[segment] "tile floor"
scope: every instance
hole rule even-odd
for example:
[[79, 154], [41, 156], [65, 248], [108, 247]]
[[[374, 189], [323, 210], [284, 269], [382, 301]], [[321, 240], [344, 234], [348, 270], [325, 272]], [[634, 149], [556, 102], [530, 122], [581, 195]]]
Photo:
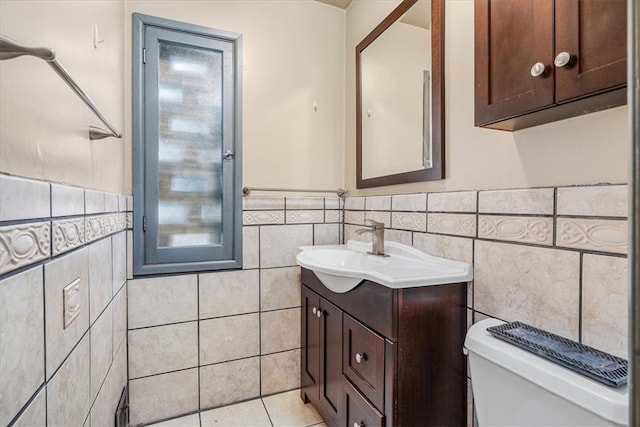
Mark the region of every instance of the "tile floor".
[[321, 417], [311, 405], [302, 403], [299, 390], [291, 391], [206, 411], [154, 424], [153, 427], [223, 427], [230, 426], [263, 427], [307, 427], [311, 426], [326, 427]]

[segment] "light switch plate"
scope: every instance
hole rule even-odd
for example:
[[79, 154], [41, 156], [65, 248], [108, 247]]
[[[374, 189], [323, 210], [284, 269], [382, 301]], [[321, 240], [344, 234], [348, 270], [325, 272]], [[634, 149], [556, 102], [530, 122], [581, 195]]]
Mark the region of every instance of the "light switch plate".
[[80, 278], [76, 278], [76, 279], [63, 288], [63, 319], [64, 329], [66, 329], [80, 313], [80, 303], [79, 292]]

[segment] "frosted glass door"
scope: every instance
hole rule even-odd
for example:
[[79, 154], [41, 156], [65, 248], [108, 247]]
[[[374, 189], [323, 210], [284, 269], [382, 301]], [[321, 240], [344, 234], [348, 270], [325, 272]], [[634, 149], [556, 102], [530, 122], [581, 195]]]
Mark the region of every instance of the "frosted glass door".
[[206, 245], [220, 245], [222, 241], [222, 101], [222, 52], [206, 50], [170, 43], [160, 42], [158, 78], [158, 173], [159, 177], [158, 200], [158, 226], [157, 243], [159, 247], [176, 247]]

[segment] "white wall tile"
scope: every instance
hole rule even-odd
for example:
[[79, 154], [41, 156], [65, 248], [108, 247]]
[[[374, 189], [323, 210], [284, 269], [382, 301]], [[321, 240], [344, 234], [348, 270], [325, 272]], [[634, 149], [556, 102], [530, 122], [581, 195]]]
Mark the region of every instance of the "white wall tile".
[[355, 197], [349, 197], [345, 198], [345, 209], [350, 210], [364, 210], [365, 206], [365, 197], [357, 196], [353, 196]]
[[[385, 230], [385, 242], [395, 242], [403, 244], [410, 246], [412, 245], [412, 232], [408, 231], [396, 230], [390, 229], [392, 230]], [[370, 237], [368, 239], [365, 237], [365, 241], [371, 241]], [[369, 236], [371, 235], [366, 234], [363, 236]]]
[[258, 397], [260, 393], [260, 361], [259, 357], [251, 357], [253, 358], [244, 359], [212, 365], [204, 366], [200, 368], [200, 401], [201, 409], [211, 408], [238, 402]]
[[128, 325], [129, 329], [195, 320], [198, 318], [197, 275], [180, 275], [174, 276], [129, 280], [128, 285]]
[[199, 318], [201, 319], [241, 314], [259, 311], [259, 270], [243, 270], [200, 274], [199, 294]]
[[582, 332], [582, 339], [585, 344], [627, 359], [628, 355], [628, 260], [624, 258], [585, 254], [583, 258], [583, 272], [582, 313], [583, 317]]
[[427, 195], [423, 193], [419, 194], [392, 195], [392, 211], [397, 211], [425, 212], [427, 205]]
[[109, 193], [105, 193], [105, 212], [117, 212], [119, 209], [118, 200], [118, 196], [117, 194]]
[[627, 217], [629, 208], [628, 195], [628, 185], [604, 185], [602, 186], [566, 187], [557, 188], [557, 215], [563, 215]]
[[123, 195], [118, 195], [118, 211], [121, 212], [126, 212], [127, 210], [127, 196]]
[[262, 268], [288, 266], [292, 266], [296, 265], [295, 257], [299, 251], [298, 247], [313, 244], [313, 225], [288, 225], [286, 226], [265, 226], [260, 228], [260, 263]]
[[262, 311], [296, 307], [300, 306], [301, 301], [300, 286], [300, 267], [295, 267], [264, 269], [260, 270], [260, 280], [261, 294], [260, 310]]
[[0, 221], [42, 218], [48, 218], [50, 215], [50, 184], [45, 182], [10, 176], [0, 174]]
[[259, 268], [259, 227], [255, 226], [245, 227], [243, 229], [243, 269]]
[[0, 281], [0, 376], [1, 380], [0, 401], [0, 425], [6, 425], [10, 421], [44, 381], [44, 367], [45, 347], [44, 343], [43, 280], [43, 270], [41, 266]]
[[126, 236], [126, 232], [122, 231], [111, 236], [112, 244], [112, 292], [114, 296], [124, 284], [126, 280], [127, 247]]
[[198, 399], [198, 369], [190, 369], [176, 372], [132, 380], [130, 382], [130, 424], [135, 425], [143, 423], [150, 423], [179, 415], [193, 412], [199, 410]]
[[111, 238], [106, 238], [92, 244], [88, 245], [89, 257], [89, 279], [90, 323], [94, 322], [110, 301], [113, 295], [113, 268], [112, 255]]
[[457, 261], [465, 262], [471, 264], [473, 261], [473, 239], [458, 237], [420, 233], [413, 233], [413, 246], [428, 254]]
[[187, 322], [176, 324], [130, 330], [128, 335], [129, 355], [129, 378], [135, 378], [191, 368], [198, 366], [198, 322]]
[[129, 211], [133, 211], [133, 196], [126, 196], [126, 210]]
[[428, 212], [476, 212], [476, 208], [477, 192], [473, 191], [465, 191], [461, 192], [452, 192], [432, 193], [428, 194]]
[[343, 220], [343, 211], [339, 210], [325, 210], [325, 223], [341, 223]]
[[287, 210], [292, 209], [292, 210], [309, 209], [324, 209], [324, 197], [285, 197], [285, 205]]
[[111, 365], [113, 357], [113, 305], [110, 305], [95, 322], [90, 330], [91, 372], [91, 402], [95, 399]]
[[61, 367], [59, 371], [50, 380], [47, 386], [47, 426], [81, 426], [89, 413], [91, 403], [90, 394], [90, 354], [89, 335], [85, 336]]
[[479, 191], [479, 213], [486, 213], [532, 214], [551, 215], [554, 213], [554, 188], [541, 188], [535, 189], [500, 190], [496, 191]]
[[350, 211], [348, 210], [344, 212], [344, 223], [349, 224], [364, 225], [365, 221], [365, 212], [363, 211]]
[[[46, 344], [46, 373], [49, 378], [70, 352], [74, 346], [87, 330], [89, 326], [89, 282], [88, 259], [88, 249], [85, 247], [45, 264], [45, 306]], [[63, 317], [63, 288], [78, 278], [79, 280], [79, 291], [77, 299], [79, 314], [71, 324], [64, 328]]]
[[127, 279], [133, 279], [133, 232], [129, 230], [126, 231], [127, 241], [127, 249], [126, 254], [127, 252], [126, 269]]
[[85, 214], [101, 214], [105, 212], [105, 194], [104, 192], [87, 189], [85, 189]]
[[51, 184], [51, 209], [53, 217], [77, 215], [83, 215], [85, 206], [84, 199], [84, 189], [79, 187], [75, 187], [57, 184]]
[[365, 206], [366, 210], [370, 210], [387, 211], [391, 209], [391, 196], [367, 196], [365, 199]]
[[257, 197], [252, 196], [248, 197], [243, 197], [243, 210], [283, 210], [285, 207], [285, 201], [284, 197]]
[[256, 313], [205, 320], [200, 322], [200, 365], [206, 365], [255, 356], [259, 355], [260, 347], [259, 343], [260, 327], [259, 315]]
[[262, 367], [261, 376], [261, 395], [268, 395], [298, 388], [300, 387], [300, 350], [297, 349], [289, 351], [261, 356], [261, 363]]
[[574, 340], [578, 340], [580, 256], [577, 252], [483, 241], [477, 240], [475, 244], [474, 287], [475, 308], [484, 313], [508, 321], [518, 320]]
[[260, 336], [261, 340], [261, 354], [265, 354], [300, 348], [300, 309], [298, 308], [280, 310], [261, 313], [261, 332]]
[[13, 425], [12, 427], [23, 427], [46, 426], [46, 388], [42, 388], [41, 390]]
[[113, 303], [113, 354], [114, 358], [120, 347], [125, 340], [127, 333], [127, 288], [125, 284], [114, 298]]
[[325, 202], [324, 208], [327, 209], [341, 209], [342, 207], [343, 201], [344, 200], [337, 197], [326, 197], [324, 198]]
[[340, 244], [340, 224], [314, 224], [314, 245], [325, 245]]
[[92, 426], [110, 426], [114, 424], [114, 415], [122, 392], [123, 378], [126, 383], [126, 349], [122, 349], [117, 353], [117, 357], [112, 365], [91, 409], [90, 420]]

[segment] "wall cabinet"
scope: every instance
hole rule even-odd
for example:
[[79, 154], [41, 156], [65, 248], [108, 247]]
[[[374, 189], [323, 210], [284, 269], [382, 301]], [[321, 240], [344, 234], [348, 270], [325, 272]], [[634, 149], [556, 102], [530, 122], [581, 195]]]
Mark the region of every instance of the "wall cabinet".
[[466, 310], [467, 284], [461, 283], [402, 289], [392, 289], [370, 281], [365, 281], [348, 293], [335, 293], [327, 289], [312, 271], [302, 268], [301, 363], [301, 399], [314, 405], [329, 425], [340, 426], [455, 426], [466, 425], [467, 404], [466, 363], [462, 350], [467, 321]]
[[475, 126], [507, 130], [515, 130], [624, 104], [626, 100], [626, 0], [475, 0]]

